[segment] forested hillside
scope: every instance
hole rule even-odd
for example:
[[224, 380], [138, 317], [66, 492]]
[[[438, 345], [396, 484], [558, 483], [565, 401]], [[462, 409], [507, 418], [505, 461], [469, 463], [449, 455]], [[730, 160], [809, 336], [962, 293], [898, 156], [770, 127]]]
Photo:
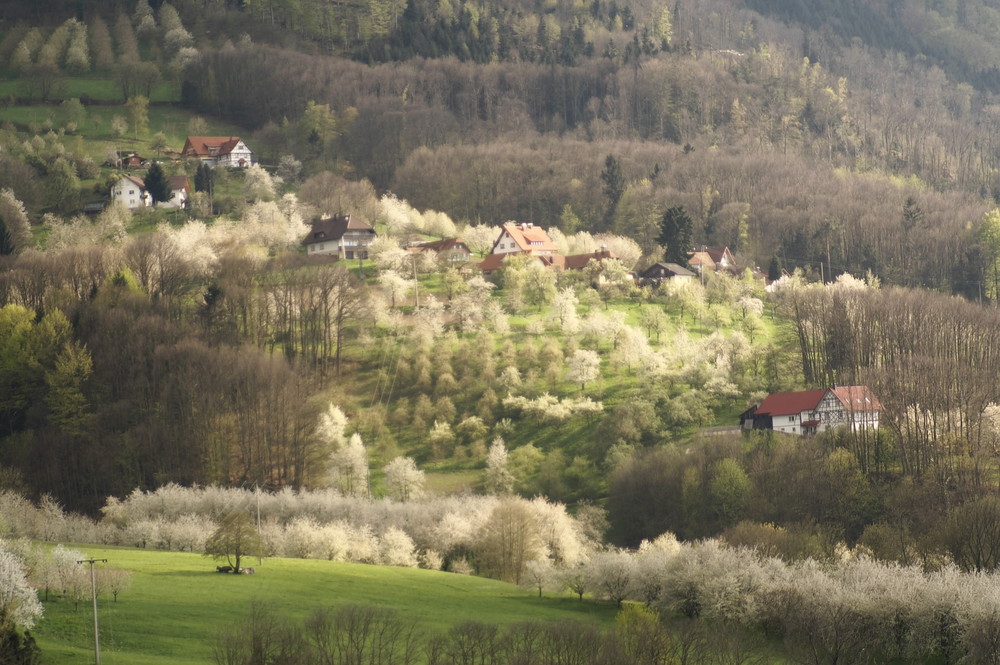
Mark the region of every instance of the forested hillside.
[[[571, 2], [179, 2], [20, 6], [0, 27], [5, 121], [0, 138], [0, 418], [4, 485], [94, 513], [111, 496], [174, 483], [303, 489], [333, 486], [347, 496], [397, 496], [397, 473], [428, 470], [430, 490], [536, 494], [580, 507], [607, 505], [613, 541], [632, 547], [669, 529], [685, 539], [709, 536], [767, 540], [771, 522], [787, 529], [786, 550], [820, 556], [844, 541], [890, 560], [970, 563], [957, 545], [965, 507], [989, 492], [997, 471], [995, 355], [992, 306], [1000, 290], [1000, 185], [994, 16], [982, 3], [801, 5], [684, 0], [665, 6], [630, 0]], [[766, 392], [862, 382], [876, 389], [886, 408], [879, 436], [838, 435], [805, 442], [698, 433], [725, 424]], [[610, 248], [620, 259], [599, 288], [596, 271], [534, 272], [515, 260], [492, 277], [415, 258], [403, 248], [415, 240], [459, 236], [476, 252], [486, 252], [507, 219], [543, 225], [564, 255]], [[119, 172], [94, 157], [122, 146], [140, 148], [195, 183], [189, 211], [129, 213], [113, 206], [92, 219], [78, 215], [89, 194], [104, 196]], [[640, 288], [624, 275], [664, 258], [666, 212], [679, 209], [692, 221], [689, 245], [727, 245], [747, 270], [687, 284]], [[300, 244], [312, 218], [346, 212], [375, 225], [381, 237], [364, 263], [336, 264], [305, 257]], [[263, 167], [211, 175], [177, 154], [184, 135], [207, 133], [209, 125], [245, 138]]]

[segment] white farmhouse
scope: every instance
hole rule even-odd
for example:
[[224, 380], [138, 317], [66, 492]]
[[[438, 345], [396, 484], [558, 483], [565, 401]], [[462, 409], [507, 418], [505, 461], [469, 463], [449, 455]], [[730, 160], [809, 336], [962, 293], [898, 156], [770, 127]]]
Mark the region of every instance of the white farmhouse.
[[308, 255], [331, 255], [343, 259], [367, 259], [369, 247], [376, 236], [375, 230], [367, 223], [350, 215], [346, 215], [322, 219], [315, 221], [309, 234], [302, 242], [306, 249]]
[[129, 175], [122, 175], [116, 183], [111, 187], [111, 195], [112, 201], [117, 201], [123, 204], [130, 209], [136, 209], [144, 207], [148, 207], [152, 205], [152, 196], [146, 189], [143, 179]]
[[182, 151], [182, 156], [198, 159], [212, 166], [223, 166], [235, 168], [247, 168], [253, 164], [252, 152], [240, 137], [210, 137], [188, 136]]
[[867, 386], [836, 386], [831, 388], [799, 392], [771, 394], [759, 405], [750, 408], [741, 415], [741, 426], [744, 430], [755, 429], [768, 429], [789, 434], [810, 435], [841, 426], [849, 427], [853, 431], [868, 429], [878, 429], [881, 404]]

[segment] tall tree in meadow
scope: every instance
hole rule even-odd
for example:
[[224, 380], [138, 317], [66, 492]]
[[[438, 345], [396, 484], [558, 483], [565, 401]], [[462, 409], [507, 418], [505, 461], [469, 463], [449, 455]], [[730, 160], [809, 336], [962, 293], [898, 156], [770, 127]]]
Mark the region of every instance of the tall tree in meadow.
[[248, 514], [244, 512], [232, 512], [225, 516], [219, 526], [206, 542], [204, 554], [217, 559], [224, 559], [232, 568], [232, 572], [237, 573], [241, 571], [242, 559], [249, 556], [262, 556], [264, 551], [264, 543], [262, 538]]
[[125, 105], [128, 117], [133, 127], [135, 138], [142, 134], [146, 134], [148, 131], [149, 118], [148, 117], [148, 108], [149, 100], [146, 96], [137, 95], [129, 99]]

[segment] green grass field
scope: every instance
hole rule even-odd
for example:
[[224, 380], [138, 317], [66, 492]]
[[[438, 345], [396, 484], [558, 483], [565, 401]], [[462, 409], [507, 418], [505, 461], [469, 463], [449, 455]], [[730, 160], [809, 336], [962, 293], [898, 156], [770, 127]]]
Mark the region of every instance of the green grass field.
[[[214, 560], [197, 554], [100, 547], [74, 546], [90, 557], [109, 559], [109, 565], [133, 571], [132, 585], [114, 602], [111, 597], [99, 597], [98, 608], [101, 631], [101, 662], [106, 665], [206, 665], [214, 663], [212, 648], [219, 631], [242, 617], [251, 601], [264, 601], [281, 616], [300, 621], [317, 607], [361, 604], [396, 609], [402, 618], [417, 621], [430, 634], [470, 619], [503, 625], [526, 620], [548, 621], [568, 618], [605, 623], [612, 621], [616, 611], [612, 605], [551, 593], [539, 600], [536, 593], [492, 580], [432, 571], [309, 560], [267, 559], [260, 565], [253, 559], [256, 575], [225, 575], [216, 573]], [[80, 603], [79, 609], [69, 598], [45, 602], [45, 615], [34, 631], [47, 665], [65, 665], [93, 663], [93, 627], [90, 601]]]

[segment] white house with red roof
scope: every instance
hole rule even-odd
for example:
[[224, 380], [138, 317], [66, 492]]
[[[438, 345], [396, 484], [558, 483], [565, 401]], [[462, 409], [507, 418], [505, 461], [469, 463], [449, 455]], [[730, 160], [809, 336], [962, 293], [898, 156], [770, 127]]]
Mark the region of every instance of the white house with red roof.
[[214, 166], [224, 166], [236, 168], [247, 168], [253, 163], [252, 152], [240, 137], [218, 137], [188, 136], [182, 151], [184, 157], [195, 158]]
[[865, 429], [878, 429], [881, 404], [867, 386], [836, 386], [831, 388], [807, 391], [771, 394], [759, 405], [750, 408], [741, 415], [741, 428], [745, 430], [756, 429], [768, 429], [789, 434], [810, 435], [841, 426], [848, 426], [853, 432]]
[[738, 269], [734, 255], [728, 247], [722, 246], [711, 247], [703, 246], [698, 250], [692, 252], [687, 264], [700, 275], [703, 271], [714, 272], [724, 272], [737, 273]]
[[550, 255], [559, 253], [557, 248], [545, 230], [529, 222], [521, 223], [505, 223], [490, 253], [495, 254], [526, 253], [533, 255]]

